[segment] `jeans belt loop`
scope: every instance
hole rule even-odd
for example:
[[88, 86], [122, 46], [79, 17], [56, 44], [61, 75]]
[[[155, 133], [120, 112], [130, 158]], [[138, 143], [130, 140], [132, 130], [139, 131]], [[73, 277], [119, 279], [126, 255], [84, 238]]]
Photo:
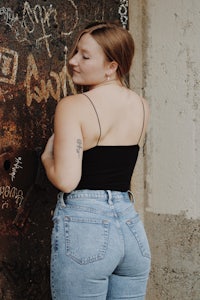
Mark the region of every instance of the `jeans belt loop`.
[[108, 195], [108, 203], [111, 204], [112, 204], [112, 195], [111, 190], [108, 190], [106, 191]]
[[135, 202], [135, 198], [133, 192], [130, 190], [128, 190], [129, 197], [132, 203], [133, 202], [134, 203]]
[[62, 192], [59, 193], [59, 198], [61, 207], [66, 207], [66, 199], [67, 201], [66, 196], [68, 195]]

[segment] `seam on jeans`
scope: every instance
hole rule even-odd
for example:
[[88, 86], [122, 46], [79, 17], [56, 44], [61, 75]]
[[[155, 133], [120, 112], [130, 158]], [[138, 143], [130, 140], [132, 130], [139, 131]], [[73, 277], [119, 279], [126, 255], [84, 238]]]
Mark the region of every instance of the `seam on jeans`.
[[66, 208], [77, 210], [79, 211], [92, 213], [97, 214], [103, 214], [105, 217], [105, 215], [107, 216], [111, 216], [113, 215], [109, 212], [107, 212], [103, 210], [98, 209], [98, 210], [94, 208], [88, 207], [83, 206], [74, 204], [67, 204]]
[[[103, 214], [105, 216], [110, 216], [112, 217], [113, 215], [114, 214], [105, 210], [97, 209], [89, 207], [73, 204], [67, 204], [65, 208], [60, 208], [63, 209], [72, 209], [80, 211], [92, 213], [100, 215], [101, 214]], [[124, 210], [120, 212], [120, 210], [117, 214], [120, 216], [122, 216], [126, 215], [127, 211], [128, 213], [132, 207], [132, 204]]]
[[[150, 249], [149, 248], [148, 241], [146, 235], [145, 230], [138, 214], [137, 214], [135, 218], [130, 219], [126, 221], [126, 223], [128, 227], [132, 233], [136, 240], [138, 244], [141, 254], [145, 257], [151, 259]], [[145, 235], [146, 244], [145, 246], [141, 238], [136, 229], [136, 225], [138, 225], [141, 221], [141, 228], [143, 232], [144, 236]]]

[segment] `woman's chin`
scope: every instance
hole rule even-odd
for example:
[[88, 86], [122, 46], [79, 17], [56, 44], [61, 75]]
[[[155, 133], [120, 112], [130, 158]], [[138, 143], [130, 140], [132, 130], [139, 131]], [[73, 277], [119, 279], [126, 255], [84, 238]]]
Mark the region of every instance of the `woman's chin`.
[[75, 85], [84, 85], [84, 84], [80, 79], [79, 81], [76, 77], [72, 77], [72, 80]]

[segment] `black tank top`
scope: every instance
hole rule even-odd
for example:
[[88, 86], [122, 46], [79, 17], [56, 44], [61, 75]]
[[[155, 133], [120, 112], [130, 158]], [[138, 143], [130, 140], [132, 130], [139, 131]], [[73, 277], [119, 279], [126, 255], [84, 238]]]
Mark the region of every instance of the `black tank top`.
[[[139, 142], [141, 138], [143, 132], [144, 126], [144, 121], [145, 117], [143, 115], [143, 124], [141, 134], [139, 139], [138, 144], [134, 145], [126, 146], [106, 146], [98, 145], [101, 135], [101, 127], [98, 115], [95, 107], [93, 103], [89, 97], [85, 94], [84, 94], [88, 99], [92, 105], [95, 111], [99, 125], [100, 133], [97, 144], [96, 146], [83, 152], [82, 169], [82, 174], [81, 179], [76, 189], [108, 190], [125, 191], [130, 190], [130, 183], [132, 175], [138, 156], [139, 148]], [[143, 108], [144, 113], [144, 104], [142, 100]]]

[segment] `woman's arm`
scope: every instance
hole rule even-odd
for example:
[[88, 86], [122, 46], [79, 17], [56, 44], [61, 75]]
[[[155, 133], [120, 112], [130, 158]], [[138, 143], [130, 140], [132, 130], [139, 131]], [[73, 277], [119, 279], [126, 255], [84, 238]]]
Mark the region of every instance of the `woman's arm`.
[[44, 151], [42, 155], [42, 161], [45, 168], [46, 172], [48, 178], [55, 187], [64, 192], [68, 193], [75, 189], [79, 182], [81, 177], [82, 162], [83, 148], [83, 140], [81, 128], [81, 110], [80, 105], [77, 96], [70, 96], [60, 101], [57, 106], [55, 114], [54, 135], [52, 135], [48, 141]]

